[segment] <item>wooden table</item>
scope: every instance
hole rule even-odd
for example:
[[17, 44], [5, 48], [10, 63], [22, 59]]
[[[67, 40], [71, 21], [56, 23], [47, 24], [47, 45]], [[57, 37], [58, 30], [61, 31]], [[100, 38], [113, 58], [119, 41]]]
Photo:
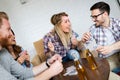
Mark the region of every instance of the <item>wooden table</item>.
[[[96, 61], [98, 66], [96, 70], [91, 70], [86, 59], [87, 58], [82, 58], [82, 61], [85, 68], [87, 72], [87, 77], [88, 75], [89, 80], [108, 80], [110, 71], [110, 67], [108, 61], [106, 59], [100, 58], [95, 58]], [[54, 79], [51, 80], [79, 80], [79, 79], [78, 75], [67, 76], [63, 76], [63, 71], [62, 73], [52, 78]], [[75, 62], [71, 61], [63, 64], [64, 66], [64, 68], [66, 68], [75, 64], [73, 63]]]

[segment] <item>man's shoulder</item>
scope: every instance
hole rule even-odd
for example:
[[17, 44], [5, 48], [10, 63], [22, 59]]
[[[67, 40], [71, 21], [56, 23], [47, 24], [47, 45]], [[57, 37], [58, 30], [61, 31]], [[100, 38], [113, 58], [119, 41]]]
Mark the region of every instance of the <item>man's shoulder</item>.
[[3, 48], [0, 52], [0, 59], [3, 60], [12, 58], [12, 57], [9, 52], [5, 49]]
[[8, 55], [8, 51], [4, 48], [0, 50], [0, 56], [4, 55]]
[[13, 58], [12, 57], [9, 52], [5, 49], [2, 49], [0, 52], [0, 63], [3, 67], [4, 66], [5, 69], [8, 69], [9, 72], [10, 63], [11, 63]]
[[109, 19], [113, 22], [120, 22], [120, 18], [111, 18]]

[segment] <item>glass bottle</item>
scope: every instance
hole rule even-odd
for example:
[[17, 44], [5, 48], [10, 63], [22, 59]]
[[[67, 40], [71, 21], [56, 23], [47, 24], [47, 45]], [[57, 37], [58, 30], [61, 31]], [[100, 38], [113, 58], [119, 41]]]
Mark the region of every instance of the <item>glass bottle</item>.
[[87, 76], [84, 66], [83, 67], [81, 63], [82, 63], [81, 59], [80, 61], [76, 54], [73, 53], [72, 55], [74, 58], [74, 62], [76, 69], [78, 73], [79, 79], [82, 80], [88, 80], [87, 77]]
[[97, 68], [97, 64], [92, 54], [89, 50], [90, 49], [86, 49], [85, 52], [88, 63], [89, 64], [91, 69], [94, 70]]
[[78, 73], [79, 79], [82, 80], [87, 80], [87, 78], [85, 74], [86, 74], [85, 71], [84, 67], [82, 66], [79, 60], [75, 59], [74, 60], [75, 66]]

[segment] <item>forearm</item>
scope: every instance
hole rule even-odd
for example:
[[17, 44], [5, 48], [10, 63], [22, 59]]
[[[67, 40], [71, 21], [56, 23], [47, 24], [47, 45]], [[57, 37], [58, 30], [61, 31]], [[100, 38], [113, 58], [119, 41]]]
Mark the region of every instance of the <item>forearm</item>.
[[111, 48], [114, 50], [120, 49], [120, 41], [117, 42], [111, 45]]
[[40, 74], [39, 73], [36, 77], [35, 75], [35, 80], [48, 80], [52, 77], [60, 73], [61, 71], [62, 73], [63, 67], [63, 66], [61, 62], [61, 61], [58, 60], [54, 62], [50, 67]]
[[78, 49], [82, 51], [83, 50], [85, 50], [85, 47], [83, 42], [81, 41], [79, 41], [78, 44]]
[[51, 71], [49, 70], [51, 69], [48, 69], [46, 70], [37, 76], [35, 76], [34, 80], [49, 80], [52, 76], [53, 78], [53, 75]]
[[39, 74], [48, 68], [46, 65], [46, 62], [41, 63], [40, 65], [33, 67], [33, 71], [34, 75], [38, 75]]

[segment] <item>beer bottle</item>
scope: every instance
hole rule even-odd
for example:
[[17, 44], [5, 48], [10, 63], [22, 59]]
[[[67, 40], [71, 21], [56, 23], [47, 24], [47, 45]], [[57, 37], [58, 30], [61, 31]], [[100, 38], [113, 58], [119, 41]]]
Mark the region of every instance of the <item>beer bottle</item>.
[[94, 70], [97, 68], [97, 64], [92, 54], [89, 50], [90, 49], [86, 49], [85, 52], [88, 63], [89, 64], [91, 69]]
[[79, 79], [82, 80], [87, 80], [87, 78], [85, 74], [85, 70], [83, 66], [81, 65], [79, 60], [74, 60], [75, 66], [78, 73]]
[[84, 68], [79, 60], [75, 54], [73, 54], [74, 59], [74, 63], [77, 71], [78, 73], [79, 79], [82, 80], [87, 80], [85, 68]]

